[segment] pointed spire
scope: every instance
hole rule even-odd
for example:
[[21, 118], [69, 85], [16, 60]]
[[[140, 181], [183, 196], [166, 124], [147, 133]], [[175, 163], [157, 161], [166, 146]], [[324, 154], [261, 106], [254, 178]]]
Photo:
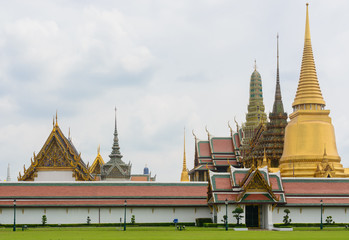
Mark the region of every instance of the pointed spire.
[[122, 157], [121, 152], [120, 154], [120, 149], [118, 136], [117, 127], [117, 118], [116, 114], [117, 110], [115, 106], [115, 123], [114, 136], [112, 150], [111, 154], [109, 155], [110, 159], [110, 160], [114, 160], [119, 162], [121, 161], [123, 163], [121, 159]]
[[55, 119], [56, 117], [55, 125], [58, 126], [58, 118], [57, 109], [56, 111], [56, 115]]
[[99, 144], [97, 151], [98, 156], [100, 153], [100, 146]]
[[186, 163], [186, 158], [185, 143], [185, 127], [184, 129], [184, 146], [183, 150], [184, 148], [183, 157], [183, 171], [186, 171], [187, 170]]
[[181, 177], [181, 181], [189, 181], [189, 179], [186, 163], [186, 159], [185, 144], [185, 127], [184, 129], [184, 145], [183, 160], [183, 165]]
[[257, 71], [256, 58], [254, 61], [254, 70]]
[[296, 95], [294, 101], [292, 105], [294, 107], [299, 105], [310, 104], [319, 104], [320, 106], [324, 106], [325, 102], [322, 95], [317, 76], [316, 71], [312, 48], [311, 41], [309, 21], [308, 4], [307, 2], [306, 7], [306, 17], [305, 36], [302, 63], [300, 77], [299, 81]]
[[284, 113], [284, 110], [282, 100], [280, 83], [279, 66], [279, 34], [277, 34], [277, 64], [276, 81], [275, 98], [273, 106], [273, 113]]
[[10, 164], [8, 164], [7, 173], [7, 177], [6, 181], [9, 182], [11, 181], [10, 170]]

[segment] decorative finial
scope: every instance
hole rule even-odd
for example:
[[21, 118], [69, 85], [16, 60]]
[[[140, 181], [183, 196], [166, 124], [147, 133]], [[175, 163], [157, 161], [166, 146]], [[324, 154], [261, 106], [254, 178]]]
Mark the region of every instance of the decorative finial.
[[205, 127], [205, 131], [206, 131], [208, 135], [208, 140], [210, 138], [210, 134], [207, 128], [207, 124]]
[[58, 125], [58, 118], [57, 109], [56, 112], [56, 125]]
[[98, 154], [100, 154], [100, 146], [99, 144], [97, 151]]
[[196, 141], [197, 137], [194, 132], [194, 129], [192, 129], [192, 134], [194, 137]]
[[69, 128], [68, 139], [71, 140], [71, 136], [70, 127]]
[[53, 115], [53, 128], [55, 126], [55, 122], [54, 117]]
[[228, 121], [228, 126], [230, 130], [231, 136], [233, 133], [233, 131], [231, 126], [230, 125], [230, 121]]
[[237, 132], [239, 132], [239, 126], [237, 121], [236, 120], [236, 116], [234, 116], [234, 120], [236, 124]]
[[254, 67], [255, 72], [257, 68], [256, 62], [256, 58], [255, 60], [254, 63], [255, 61]]

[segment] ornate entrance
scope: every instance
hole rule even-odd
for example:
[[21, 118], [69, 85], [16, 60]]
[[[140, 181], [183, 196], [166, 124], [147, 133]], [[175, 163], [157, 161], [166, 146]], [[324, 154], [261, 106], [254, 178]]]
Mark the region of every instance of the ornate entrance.
[[259, 206], [257, 205], [246, 205], [246, 226], [249, 227], [260, 227], [259, 222]]

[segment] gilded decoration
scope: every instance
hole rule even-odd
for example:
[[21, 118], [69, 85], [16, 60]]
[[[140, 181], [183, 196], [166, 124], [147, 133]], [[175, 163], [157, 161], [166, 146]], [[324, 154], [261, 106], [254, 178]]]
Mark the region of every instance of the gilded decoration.
[[250, 192], [248, 193], [254, 192], [258, 193], [262, 192], [266, 192], [277, 202], [279, 201], [278, 197], [274, 194], [271, 187], [267, 181], [263, 176], [261, 172], [257, 169], [251, 168], [243, 180], [241, 186], [242, 190], [241, 194], [237, 195], [236, 201], [241, 201], [246, 192]]
[[[295, 98], [292, 105], [293, 109], [293, 113], [289, 115], [290, 121], [285, 130], [285, 138], [283, 154], [280, 160], [280, 169], [282, 177], [340, 177], [348, 177], [341, 163], [341, 159], [337, 151], [334, 128], [331, 119], [329, 115], [330, 111], [325, 108], [325, 102], [322, 95], [316, 72], [315, 64], [311, 42], [309, 22], [308, 5], [306, 11], [306, 21], [303, 57], [299, 81]], [[326, 159], [324, 159], [324, 151], [326, 154]]]
[[37, 155], [33, 154], [33, 158], [31, 160], [31, 165], [27, 169], [24, 167], [23, 175], [19, 172], [18, 181], [34, 181], [35, 177], [37, 177], [37, 172], [41, 170], [64, 170], [71, 169], [73, 175], [77, 181], [89, 181], [94, 180], [92, 176], [89, 172], [85, 164], [82, 160], [80, 154], [78, 154], [70, 139], [67, 139], [62, 132], [59, 127], [57, 121], [53, 123], [53, 128], [48, 138], [40, 151]]

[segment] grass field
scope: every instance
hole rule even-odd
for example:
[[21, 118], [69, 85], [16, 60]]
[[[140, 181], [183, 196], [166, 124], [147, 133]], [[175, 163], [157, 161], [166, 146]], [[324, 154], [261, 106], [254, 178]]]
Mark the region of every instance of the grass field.
[[29, 229], [23, 232], [20, 228], [14, 233], [11, 228], [0, 229], [0, 239], [9, 240], [29, 240], [33, 239], [38, 240], [95, 240], [99, 239], [108, 240], [123, 239], [128, 240], [135, 239], [154, 240], [158, 239], [183, 240], [196, 240], [215, 239], [219, 240], [232, 239], [254, 239], [262, 240], [266, 239], [270, 240], [283, 239], [283, 240], [290, 239], [300, 240], [305, 239], [349, 239], [349, 231], [342, 228], [340, 229], [326, 229], [322, 231], [310, 231], [312, 228], [302, 228], [296, 229], [301, 231], [286, 232], [266, 231], [254, 231], [240, 232], [231, 230], [227, 231], [220, 228], [203, 228], [189, 227], [184, 231], [175, 230], [174, 227], [129, 227], [126, 232], [122, 231], [119, 229], [108, 227], [103, 228], [41, 228]]

